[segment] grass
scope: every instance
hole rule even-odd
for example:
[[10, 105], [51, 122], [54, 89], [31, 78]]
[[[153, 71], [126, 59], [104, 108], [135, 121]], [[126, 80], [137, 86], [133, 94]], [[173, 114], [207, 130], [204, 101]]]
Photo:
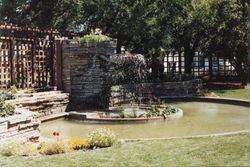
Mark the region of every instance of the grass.
[[25, 166], [33, 167], [54, 166], [52, 167], [71, 166], [136, 166], [191, 166], [250, 166], [250, 133], [244, 133], [235, 135], [215, 137], [194, 138], [184, 139], [168, 139], [160, 140], [138, 141], [131, 141], [123, 142], [110, 148], [87, 151], [81, 151], [70, 153], [56, 155], [46, 156], [22, 157], [6, 157], [0, 156], [0, 166], [2, 167], [7, 166], [12, 167], [27, 167]]
[[246, 88], [248, 89], [234, 89], [218, 90], [210, 90], [213, 92], [217, 95], [221, 97], [231, 98], [235, 98], [240, 99], [250, 100], [250, 88]]

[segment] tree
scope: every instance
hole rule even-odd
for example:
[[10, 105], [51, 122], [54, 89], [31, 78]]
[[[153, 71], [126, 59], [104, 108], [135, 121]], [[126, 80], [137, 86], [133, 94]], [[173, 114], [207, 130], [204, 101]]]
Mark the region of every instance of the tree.
[[248, 70], [249, 66], [248, 62], [249, 56], [248, 52], [250, 25], [249, 1], [243, 0], [234, 0], [228, 1], [222, 0], [213, 4], [213, 7], [216, 11], [216, 15], [214, 31], [211, 31], [210, 35], [210, 39], [206, 47], [206, 51], [213, 54], [219, 56], [217, 57], [222, 57], [229, 60], [234, 67], [241, 79], [243, 85], [247, 84], [246, 83], [247, 77], [249, 74]]
[[0, 21], [2, 21], [8, 23], [18, 23], [22, 21], [22, 18], [20, 17], [25, 6], [24, 7], [26, 0], [1, 0], [0, 11]]
[[31, 26], [38, 27], [42, 29], [48, 29], [50, 28], [57, 29], [61, 32], [63, 32], [76, 29], [76, 23], [78, 19], [79, 15], [79, 8], [81, 5], [82, 1], [78, 0], [2, 0], [1, 2], [0, 11], [1, 21], [8, 23], [18, 24], [20, 26], [24, 26], [26, 25]]
[[192, 65], [193, 59], [195, 52], [201, 48], [204, 43], [209, 40], [209, 35], [214, 23], [215, 14], [211, 8], [211, 3], [215, 2], [212, 0], [208, 1], [204, 0], [186, 0], [184, 1], [178, 1], [177, 5], [179, 10], [179, 12], [175, 14], [175, 19], [172, 24], [171, 38], [172, 40], [171, 47], [178, 51], [184, 51], [185, 63], [185, 73], [191, 74]]

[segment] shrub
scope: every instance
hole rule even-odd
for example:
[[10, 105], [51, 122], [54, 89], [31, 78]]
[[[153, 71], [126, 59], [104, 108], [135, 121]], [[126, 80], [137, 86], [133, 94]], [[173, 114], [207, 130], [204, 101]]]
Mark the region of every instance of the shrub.
[[72, 138], [74, 139], [70, 139], [68, 142], [70, 146], [70, 148], [74, 149], [72, 150], [77, 150], [88, 149], [89, 147], [89, 141], [86, 139], [76, 138]]
[[113, 145], [116, 141], [116, 137], [114, 133], [110, 130], [105, 128], [99, 128], [94, 131], [89, 135], [89, 139], [90, 147], [93, 148], [98, 148], [109, 147]]
[[28, 156], [37, 155], [38, 153], [37, 147], [32, 143], [28, 142], [23, 143], [19, 142], [14, 142], [16, 143], [11, 143], [4, 145], [1, 149], [1, 151], [0, 151], [3, 156], [17, 156], [15, 155], [24, 156]]
[[101, 42], [110, 40], [111, 38], [105, 35], [99, 34], [91, 33], [89, 34], [84, 36], [80, 38], [80, 43], [82, 44], [95, 43], [99, 43]]
[[14, 143], [8, 143], [8, 144], [1, 146], [1, 147], [0, 151], [3, 156], [11, 156], [19, 154], [18, 153], [18, 149], [19, 151], [20, 144]]
[[40, 144], [39, 148], [41, 154], [50, 155], [64, 153], [66, 152], [67, 148], [64, 142], [60, 141], [57, 141], [49, 143], [47, 142], [41, 143], [41, 146]]
[[148, 117], [161, 116], [173, 114], [178, 112], [178, 108], [175, 107], [170, 105], [165, 106], [163, 105], [156, 105], [152, 106], [151, 110], [148, 111], [146, 115]]
[[15, 106], [11, 104], [5, 102], [4, 100], [0, 99], [0, 117], [5, 117], [11, 115], [13, 115], [15, 112]]
[[16, 92], [17, 94], [17, 88], [15, 86], [11, 86], [10, 89], [4, 89], [0, 90], [0, 99], [5, 100], [14, 99], [15, 97]]
[[147, 73], [146, 64], [145, 60], [143, 56], [138, 54], [136, 55], [131, 54], [129, 53], [124, 54], [126, 55], [122, 55], [114, 56], [112, 57], [112, 61], [115, 62], [114, 67], [114, 69], [112, 73], [112, 83], [113, 85], [128, 84], [135, 83], [139, 83], [143, 82], [147, 80]]
[[39, 153], [37, 148], [34, 143], [29, 142], [25, 142], [27, 143], [20, 144], [20, 149], [18, 153], [18, 155], [25, 156], [33, 156], [38, 154]]
[[169, 105], [165, 107], [162, 112], [162, 115], [168, 115], [173, 114], [178, 112], [178, 108], [177, 108], [173, 106]]
[[14, 99], [15, 98], [15, 94], [8, 90], [0, 90], [0, 99], [5, 100]]
[[8, 89], [9, 92], [14, 95], [17, 93], [17, 89], [16, 86], [11, 86], [10, 89]]

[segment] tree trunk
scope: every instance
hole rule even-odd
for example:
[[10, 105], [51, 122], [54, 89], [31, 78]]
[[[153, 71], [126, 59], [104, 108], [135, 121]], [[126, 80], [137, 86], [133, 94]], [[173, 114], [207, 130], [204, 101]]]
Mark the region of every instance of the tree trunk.
[[193, 51], [191, 50], [189, 46], [185, 46], [184, 49], [185, 66], [185, 73], [187, 74], [191, 74], [192, 69], [193, 55]]
[[159, 62], [156, 56], [157, 55], [153, 55], [152, 60], [152, 67], [151, 65], [152, 69], [152, 77], [153, 81], [157, 81], [158, 77], [159, 78], [158, 74], [159, 70]]
[[121, 54], [121, 44], [122, 46], [121, 42], [121, 38], [117, 38], [117, 43], [116, 52], [117, 54]]

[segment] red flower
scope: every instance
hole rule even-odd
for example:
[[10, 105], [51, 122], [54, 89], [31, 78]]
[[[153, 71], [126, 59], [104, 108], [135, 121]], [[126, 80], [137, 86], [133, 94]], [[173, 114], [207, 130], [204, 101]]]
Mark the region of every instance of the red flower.
[[53, 134], [53, 136], [59, 136], [59, 132], [54, 131]]

